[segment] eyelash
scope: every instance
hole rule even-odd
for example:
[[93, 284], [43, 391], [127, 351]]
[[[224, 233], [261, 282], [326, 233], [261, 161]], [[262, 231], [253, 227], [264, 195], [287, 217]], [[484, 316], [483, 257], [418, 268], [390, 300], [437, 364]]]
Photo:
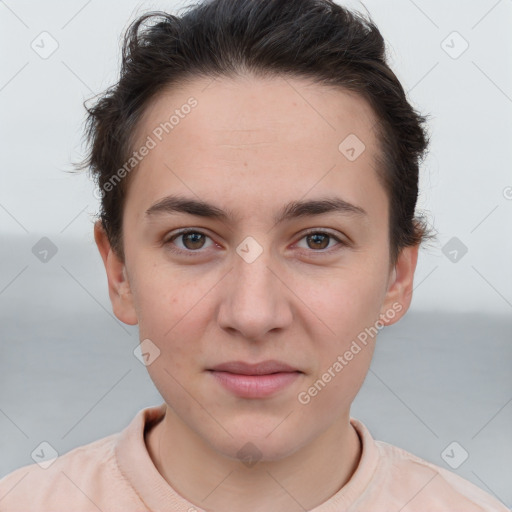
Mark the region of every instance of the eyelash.
[[[167, 249], [176, 254], [180, 255], [184, 255], [188, 257], [193, 257], [197, 254], [201, 254], [201, 249], [195, 250], [185, 250], [179, 249], [173, 244], [174, 240], [181, 236], [193, 233], [194, 234], [199, 234], [211, 239], [210, 236], [200, 230], [187, 228], [189, 229], [184, 229], [176, 233], [162, 243]], [[311, 229], [304, 233], [302, 237], [298, 240], [300, 241], [308, 236], [317, 234], [325, 235], [338, 242], [338, 249], [334, 248], [329, 249], [315, 250], [301, 249], [299, 250], [317, 254], [329, 254], [333, 251], [339, 250], [350, 245], [350, 244], [329, 232], [316, 229]]]

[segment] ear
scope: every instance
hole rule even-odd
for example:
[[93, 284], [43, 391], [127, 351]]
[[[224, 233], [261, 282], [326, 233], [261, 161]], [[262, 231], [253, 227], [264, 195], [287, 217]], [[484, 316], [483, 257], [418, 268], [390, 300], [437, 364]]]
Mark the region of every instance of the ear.
[[414, 275], [418, 258], [419, 244], [417, 245], [402, 248], [397, 258], [397, 261], [389, 276], [388, 287], [381, 309], [380, 319], [384, 325], [390, 325], [401, 319], [409, 308], [412, 298]]
[[131, 325], [136, 325], [138, 321], [134, 305], [132, 294], [127, 276], [125, 264], [121, 261], [112, 249], [107, 236], [99, 219], [94, 225], [94, 237], [105, 267], [107, 275], [109, 294], [115, 316], [124, 323]]

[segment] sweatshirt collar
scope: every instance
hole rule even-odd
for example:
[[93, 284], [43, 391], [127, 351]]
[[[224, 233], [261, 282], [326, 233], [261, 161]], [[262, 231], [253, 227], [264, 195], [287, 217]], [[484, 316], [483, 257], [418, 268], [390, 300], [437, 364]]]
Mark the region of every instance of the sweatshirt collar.
[[[166, 409], [165, 402], [160, 405], [141, 409], [126, 428], [120, 432], [114, 447], [115, 455], [119, 469], [148, 509], [154, 512], [186, 512], [190, 510], [203, 511], [180, 495], [171, 487], [158, 471], [153, 462], [146, 447], [144, 436], [146, 431], [163, 419]], [[334, 512], [347, 509], [361, 497], [372, 479], [378, 464], [379, 451], [372, 436], [364, 424], [351, 416], [350, 421], [360, 438], [362, 447], [360, 461], [350, 480], [334, 495], [325, 502], [314, 508], [311, 512]]]

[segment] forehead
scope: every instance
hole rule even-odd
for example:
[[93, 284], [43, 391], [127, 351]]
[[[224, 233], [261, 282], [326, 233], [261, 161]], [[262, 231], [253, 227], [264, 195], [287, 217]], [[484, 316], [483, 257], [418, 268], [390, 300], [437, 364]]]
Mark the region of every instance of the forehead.
[[220, 144], [224, 142], [245, 144], [264, 142], [263, 136], [280, 136], [280, 142], [303, 143], [313, 139], [317, 146], [321, 139], [329, 146], [350, 133], [357, 133], [368, 145], [373, 143], [374, 114], [367, 102], [360, 95], [348, 90], [317, 84], [302, 78], [278, 76], [270, 78], [255, 77], [250, 74], [229, 78], [196, 78], [159, 93], [148, 105], [139, 123], [137, 132], [143, 136], [157, 130], [156, 137], [160, 137], [158, 127], [174, 117], [171, 121], [171, 130], [163, 130], [162, 136], [183, 131], [183, 126], [193, 123], [197, 141], [212, 144]]
[[[168, 193], [176, 192], [191, 195], [237, 201], [241, 193], [261, 197], [277, 197], [287, 193], [292, 199], [303, 196], [313, 189], [325, 192], [339, 186], [344, 190], [346, 200], [356, 202], [355, 196], [376, 187], [375, 160], [377, 142], [374, 130], [375, 118], [369, 104], [358, 95], [336, 88], [315, 84], [303, 79], [278, 77], [265, 79], [248, 76], [234, 78], [200, 78], [161, 93], [147, 106], [138, 126], [135, 149], [151, 142], [152, 148], [136, 167], [127, 195], [139, 202], [139, 210]], [[251, 209], [243, 208], [249, 214]]]

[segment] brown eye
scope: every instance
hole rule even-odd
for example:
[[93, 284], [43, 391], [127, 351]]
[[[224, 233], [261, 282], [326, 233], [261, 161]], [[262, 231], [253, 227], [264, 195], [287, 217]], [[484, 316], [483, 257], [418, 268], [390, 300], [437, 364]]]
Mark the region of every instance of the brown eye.
[[329, 244], [330, 235], [325, 234], [321, 233], [316, 233], [314, 234], [305, 236], [307, 237], [305, 238], [311, 241], [311, 243], [310, 248], [315, 249], [325, 249]]
[[[342, 239], [329, 232], [311, 230], [303, 236], [303, 238], [299, 241], [306, 240], [306, 247], [298, 245], [302, 249], [306, 249], [310, 252], [329, 253], [333, 250], [341, 249], [349, 244]], [[332, 241], [338, 242], [334, 244], [331, 244]]]
[[175, 234], [167, 239], [164, 244], [169, 250], [178, 254], [187, 254], [191, 255], [195, 252], [200, 253], [205, 252], [201, 250], [207, 248], [206, 241], [211, 238], [200, 231], [194, 230], [185, 230]]
[[184, 246], [188, 249], [193, 250], [199, 249], [203, 248], [205, 236], [201, 233], [194, 232], [190, 232], [181, 235]]

